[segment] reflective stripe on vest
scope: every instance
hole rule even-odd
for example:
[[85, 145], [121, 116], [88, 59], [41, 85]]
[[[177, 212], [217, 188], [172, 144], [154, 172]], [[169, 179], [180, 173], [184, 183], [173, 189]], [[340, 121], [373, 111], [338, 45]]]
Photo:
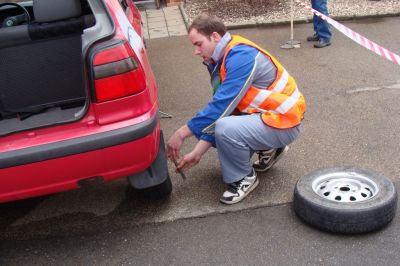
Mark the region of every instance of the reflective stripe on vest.
[[270, 58], [277, 70], [277, 74], [275, 79], [268, 88], [257, 88], [251, 85], [248, 90], [236, 108], [241, 112], [246, 113], [252, 113], [261, 112], [262, 120], [269, 126], [277, 128], [289, 128], [299, 125], [302, 119], [306, 108], [304, 98], [298, 89], [295, 81], [278, 61], [271, 55], [259, 46], [244, 38], [236, 35], [232, 35], [232, 39], [228, 44], [225, 50], [220, 71], [221, 81], [225, 80], [226, 75], [225, 60], [228, 53], [233, 47], [239, 44], [243, 44], [254, 47], [262, 53]]

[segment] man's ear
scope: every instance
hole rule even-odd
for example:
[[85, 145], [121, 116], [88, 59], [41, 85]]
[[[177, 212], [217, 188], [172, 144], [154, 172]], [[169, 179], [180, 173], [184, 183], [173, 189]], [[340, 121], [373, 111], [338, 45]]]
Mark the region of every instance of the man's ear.
[[222, 37], [219, 33], [215, 32], [214, 31], [211, 35], [211, 36], [214, 40], [214, 41], [218, 43], [222, 38]]

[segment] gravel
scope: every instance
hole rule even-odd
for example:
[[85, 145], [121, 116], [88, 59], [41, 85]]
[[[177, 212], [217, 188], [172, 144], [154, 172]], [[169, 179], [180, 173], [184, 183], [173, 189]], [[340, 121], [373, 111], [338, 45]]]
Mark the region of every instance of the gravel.
[[[290, 0], [185, 0], [184, 9], [187, 15], [189, 23], [198, 15], [203, 12], [216, 15], [224, 21], [227, 25], [248, 24], [257, 24], [278, 23], [290, 20]], [[328, 0], [328, 9], [332, 18], [350, 18], [364, 16], [400, 15], [400, 0]], [[294, 20], [306, 21], [312, 19], [312, 13], [293, 1], [294, 11]], [[302, 1], [311, 6], [310, 0]]]

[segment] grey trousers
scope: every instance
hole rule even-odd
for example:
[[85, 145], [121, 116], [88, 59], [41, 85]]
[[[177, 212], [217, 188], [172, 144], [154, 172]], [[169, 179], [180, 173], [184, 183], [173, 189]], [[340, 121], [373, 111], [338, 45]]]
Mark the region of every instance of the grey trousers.
[[216, 146], [220, 162], [224, 183], [232, 183], [242, 179], [252, 171], [252, 165], [251, 158], [255, 151], [267, 150], [273, 148], [280, 148], [293, 142], [299, 134], [301, 129], [301, 125], [288, 129], [278, 129], [270, 127], [264, 124], [259, 114], [251, 114], [253, 115], [231, 116], [225, 117], [220, 119], [216, 122], [215, 131]]

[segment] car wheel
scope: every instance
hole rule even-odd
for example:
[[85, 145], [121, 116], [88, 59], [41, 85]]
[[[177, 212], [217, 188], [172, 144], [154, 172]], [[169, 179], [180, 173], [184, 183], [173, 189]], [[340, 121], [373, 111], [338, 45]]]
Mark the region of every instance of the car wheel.
[[164, 199], [169, 197], [172, 191], [172, 185], [170, 177], [168, 176], [165, 181], [158, 185], [144, 189], [140, 189], [139, 191], [141, 195], [147, 198], [156, 199]]
[[397, 203], [397, 192], [395, 186], [388, 178], [365, 170], [353, 167], [338, 167], [326, 169], [318, 170], [311, 173], [300, 178], [295, 186], [293, 202], [294, 211], [300, 219], [309, 224], [323, 230], [338, 233], [350, 234], [355, 233], [360, 233], [373, 231], [383, 227], [391, 221], [395, 215]]

